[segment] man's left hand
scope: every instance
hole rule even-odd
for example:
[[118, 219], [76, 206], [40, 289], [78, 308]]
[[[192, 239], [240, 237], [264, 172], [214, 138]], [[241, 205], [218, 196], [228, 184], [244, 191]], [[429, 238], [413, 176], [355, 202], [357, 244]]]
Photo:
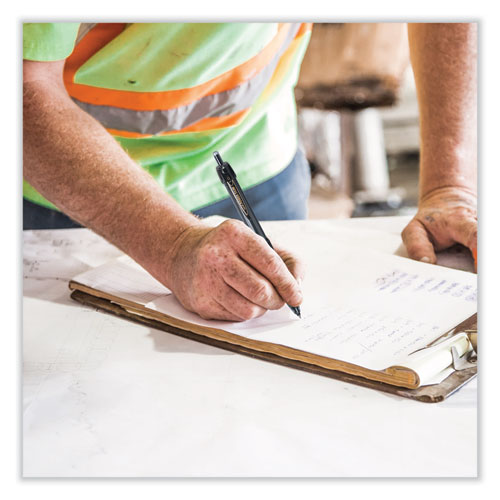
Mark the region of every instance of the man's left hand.
[[421, 198], [419, 205], [418, 212], [402, 232], [402, 238], [408, 252], [409, 257], [425, 262], [436, 263], [436, 256], [435, 251], [441, 251], [457, 243], [464, 245], [471, 251], [475, 259], [477, 255], [477, 196], [470, 191], [460, 187], [443, 187], [432, 191]]

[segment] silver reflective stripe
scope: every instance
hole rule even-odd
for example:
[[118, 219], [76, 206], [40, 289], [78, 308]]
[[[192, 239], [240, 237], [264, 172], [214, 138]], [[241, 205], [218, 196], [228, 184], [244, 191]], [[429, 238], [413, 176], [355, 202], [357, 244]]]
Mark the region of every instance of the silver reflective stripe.
[[75, 42], [75, 47], [89, 31], [97, 25], [97, 23], [81, 23], [79, 29]]
[[149, 134], [153, 135], [165, 132], [180, 130], [189, 126], [204, 118], [227, 116], [250, 107], [263, 91], [270, 80], [282, 55], [293, 40], [302, 23], [296, 23], [291, 26], [282, 46], [265, 68], [249, 80], [232, 89], [203, 97], [187, 105], [165, 110], [139, 111], [111, 106], [97, 105], [86, 103], [73, 98], [76, 104], [96, 119], [106, 128], [144, 134]]

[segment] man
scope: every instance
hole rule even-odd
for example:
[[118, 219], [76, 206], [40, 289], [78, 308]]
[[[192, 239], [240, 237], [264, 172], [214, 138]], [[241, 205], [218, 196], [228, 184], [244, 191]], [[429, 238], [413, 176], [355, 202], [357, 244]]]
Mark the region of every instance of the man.
[[[302, 263], [287, 250], [277, 247], [277, 254], [240, 222], [228, 221], [213, 230], [191, 213], [233, 215], [215, 171], [211, 152], [217, 149], [235, 167], [259, 218], [305, 218], [309, 184], [306, 163], [297, 151], [295, 111], [293, 89], [311, 29], [308, 24], [99, 24], [95, 26], [64, 24], [24, 25], [24, 166], [26, 213], [31, 212], [33, 202], [60, 210], [118, 246], [174, 292], [184, 306], [206, 318], [241, 320], [253, 318], [287, 303], [295, 307], [301, 303]], [[420, 24], [409, 26], [409, 37], [421, 115], [421, 176], [419, 212], [402, 234], [410, 257], [435, 263], [435, 251], [459, 242], [476, 252], [476, 25], [464, 24]]]

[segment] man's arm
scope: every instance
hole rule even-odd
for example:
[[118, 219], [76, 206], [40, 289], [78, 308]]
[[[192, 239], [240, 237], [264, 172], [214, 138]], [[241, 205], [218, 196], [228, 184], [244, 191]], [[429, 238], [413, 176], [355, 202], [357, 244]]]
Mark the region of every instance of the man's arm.
[[477, 25], [464, 23], [454, 24], [419, 23], [408, 25], [411, 61], [415, 77], [420, 117], [420, 134], [421, 138], [419, 207], [417, 215], [404, 230], [402, 236], [410, 257], [432, 263], [436, 262], [435, 250], [441, 250], [457, 243], [465, 244], [476, 256], [477, 248], [477, 84], [476, 72], [477, 52]]
[[207, 318], [241, 320], [261, 315], [267, 310], [281, 307], [285, 301], [292, 305], [299, 305], [302, 297], [294, 276], [301, 277], [300, 263], [289, 252], [281, 251], [282, 261], [263, 240], [237, 221], [229, 221], [213, 230], [184, 209], [158, 186], [154, 179], [135, 163], [101, 125], [72, 102], [63, 86], [62, 75], [64, 61], [50, 62], [23, 61], [23, 176], [43, 195], [71, 217], [100, 234], [128, 254], [175, 293], [185, 307]]

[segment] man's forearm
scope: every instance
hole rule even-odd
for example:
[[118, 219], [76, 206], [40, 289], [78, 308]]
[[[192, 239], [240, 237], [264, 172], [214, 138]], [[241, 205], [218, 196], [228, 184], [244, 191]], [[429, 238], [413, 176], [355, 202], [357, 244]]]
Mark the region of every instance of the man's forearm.
[[410, 53], [416, 84], [419, 104], [421, 145], [421, 164], [420, 195], [424, 196], [438, 188], [449, 187], [458, 187], [476, 193], [477, 187], [477, 96], [476, 62], [477, 58], [477, 30], [475, 24], [460, 23], [441, 24], [427, 23], [409, 24]]
[[[23, 149], [24, 177], [43, 195], [71, 217], [100, 234], [127, 253], [143, 265], [147, 264], [148, 270], [158, 277], [160, 266], [165, 266], [170, 247], [183, 230], [197, 222], [196, 218], [184, 210], [158, 186], [156, 182], [131, 159], [101, 125], [75, 105], [69, 98], [62, 87], [42, 79], [24, 84]], [[154, 264], [164, 249], [165, 261]]]
[[477, 32], [475, 24], [446, 24], [425, 23], [421, 24], [410, 24], [408, 28], [411, 60], [414, 72], [419, 106], [420, 124], [420, 178], [418, 211], [402, 232], [402, 237], [410, 257], [426, 262], [437, 263], [436, 252], [448, 248], [457, 243], [467, 246], [476, 257], [477, 249], [477, 130], [476, 103], [477, 83], [476, 72], [477, 50]]

